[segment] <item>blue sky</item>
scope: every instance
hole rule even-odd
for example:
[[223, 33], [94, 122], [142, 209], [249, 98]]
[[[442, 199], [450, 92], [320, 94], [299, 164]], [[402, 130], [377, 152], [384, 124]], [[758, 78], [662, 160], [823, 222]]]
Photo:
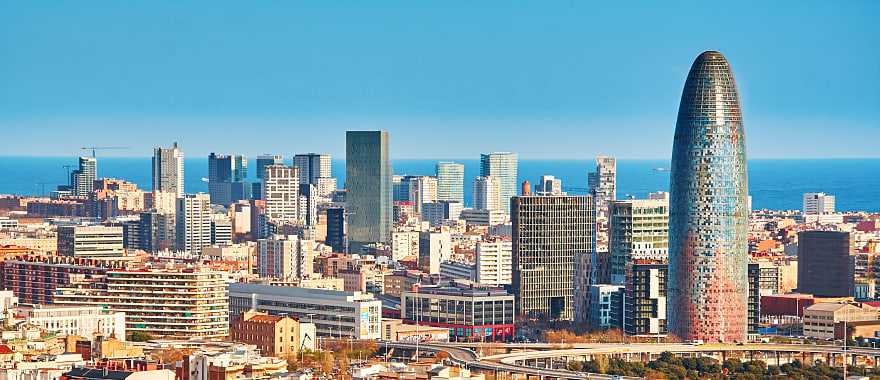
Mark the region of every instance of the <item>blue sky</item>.
[[880, 52], [878, 48], [880, 1], [845, 1], [703, 2], [599, 2], [577, 1], [481, 2], [441, 1], [274, 1], [270, 2], [192, 1], [71, 1], [41, 2], [0, 0], [0, 136], [15, 144], [3, 144], [0, 155], [75, 155], [83, 145], [122, 145], [131, 147], [107, 155], [148, 156], [151, 147], [179, 140], [188, 156], [202, 156], [211, 151], [245, 153], [321, 151], [343, 156], [346, 129], [389, 129], [394, 158], [475, 158], [481, 151], [514, 150], [525, 158], [589, 158], [601, 152], [625, 158], [668, 158], [681, 88], [692, 60], [703, 50], [720, 50], [731, 61], [742, 95], [749, 156], [759, 158], [880, 157]]

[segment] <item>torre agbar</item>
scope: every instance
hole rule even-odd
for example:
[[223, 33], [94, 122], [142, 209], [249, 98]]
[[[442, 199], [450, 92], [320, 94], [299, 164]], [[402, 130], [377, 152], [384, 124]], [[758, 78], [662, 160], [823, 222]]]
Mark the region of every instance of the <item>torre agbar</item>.
[[748, 194], [744, 133], [739, 96], [730, 65], [721, 53], [708, 50], [698, 56], [691, 68], [684, 86], [675, 130], [670, 183], [668, 310], [669, 332], [685, 340], [701, 340], [707, 342], [743, 342], [747, 337], [748, 290], [747, 273], [748, 260], [747, 243]]

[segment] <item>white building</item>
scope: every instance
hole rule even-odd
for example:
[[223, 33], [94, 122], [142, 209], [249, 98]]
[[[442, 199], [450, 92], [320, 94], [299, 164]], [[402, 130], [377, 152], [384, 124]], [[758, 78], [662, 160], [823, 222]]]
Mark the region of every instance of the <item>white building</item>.
[[540, 180], [535, 186], [535, 195], [543, 196], [562, 195], [566, 195], [562, 190], [562, 186], [561, 179], [556, 178], [551, 175], [542, 175]]
[[89, 338], [99, 334], [125, 341], [126, 336], [125, 313], [108, 311], [100, 306], [81, 306], [37, 305], [32, 307], [23, 308], [19, 310], [25, 315], [25, 322], [38, 326], [43, 329], [65, 335], [75, 335]]
[[248, 283], [234, 283], [229, 285], [230, 312], [233, 317], [252, 309], [274, 315], [286, 315], [315, 324], [318, 336], [329, 337], [353, 337], [357, 339], [381, 339], [381, 320], [382, 302], [374, 298], [372, 294], [367, 293], [268, 285]]
[[624, 200], [611, 202], [609, 228], [610, 234], [609, 247], [611, 262], [611, 283], [620, 285], [625, 283], [626, 265], [634, 260], [666, 260], [668, 256], [669, 212], [669, 205], [667, 200], [655, 199], [647, 200]]
[[458, 279], [463, 280], [473, 281], [475, 277], [475, 266], [472, 264], [453, 261], [442, 261], [439, 266], [439, 273], [442, 280], [454, 280]]
[[304, 184], [316, 184], [319, 178], [328, 178], [332, 177], [331, 156], [328, 154], [306, 153], [308, 154], [298, 154], [294, 156], [294, 166], [298, 168], [298, 172], [299, 183]]
[[310, 240], [301, 240], [297, 235], [273, 235], [267, 238], [258, 240], [257, 245], [257, 266], [260, 277], [284, 279], [289, 280], [306, 278], [313, 273], [314, 258], [317, 256], [316, 243]]
[[420, 233], [417, 231], [394, 231], [392, 234], [392, 258], [396, 261], [408, 256], [418, 256], [419, 250], [419, 237]]
[[210, 206], [210, 198], [208, 194], [202, 193], [196, 194], [187, 194], [177, 199], [176, 216], [175, 226], [176, 232], [176, 246], [177, 250], [184, 251], [194, 255], [200, 254], [203, 248], [211, 245], [211, 222], [212, 212]]
[[502, 203], [501, 184], [499, 177], [489, 176], [486, 177], [476, 177], [474, 180], [473, 196], [474, 200], [474, 209], [479, 210], [498, 210], [507, 213], [508, 207]]
[[819, 192], [821, 193], [805, 193], [803, 196], [803, 215], [818, 215], [833, 214], [835, 211], [835, 196], [833, 195]]
[[450, 232], [421, 232], [419, 242], [419, 267], [425, 272], [431, 274], [440, 274], [440, 263], [451, 258], [453, 251], [453, 247]]
[[600, 284], [598, 285], [591, 285], [589, 288], [589, 295], [590, 299], [588, 303], [588, 321], [590, 328], [597, 329], [603, 329], [611, 327], [612, 299], [615, 293], [621, 290], [624, 286]]
[[171, 148], [167, 148], [155, 147], [152, 162], [152, 191], [169, 192], [175, 194], [176, 198], [184, 195], [184, 158], [183, 153], [175, 142]]
[[268, 165], [265, 169], [262, 188], [262, 199], [265, 203], [265, 216], [271, 220], [286, 221], [301, 221], [299, 209], [299, 177], [297, 168], [280, 165]]
[[505, 211], [498, 210], [463, 209], [459, 218], [465, 220], [467, 224], [479, 226], [494, 226], [507, 223], [509, 218]]
[[428, 176], [413, 176], [404, 178], [409, 183], [408, 186], [409, 193], [408, 198], [413, 204], [415, 212], [419, 214], [422, 213], [423, 205], [427, 203], [437, 202], [438, 198], [438, 181], [436, 177]]
[[79, 257], [112, 257], [124, 255], [123, 236], [123, 228], [96, 225], [90, 226], [77, 225], [73, 226], [58, 226], [57, 239], [58, 255], [62, 256]]
[[494, 241], [482, 241], [477, 243], [475, 254], [476, 258], [475, 281], [481, 284], [501, 287], [512, 283], [512, 241], [496, 240]]

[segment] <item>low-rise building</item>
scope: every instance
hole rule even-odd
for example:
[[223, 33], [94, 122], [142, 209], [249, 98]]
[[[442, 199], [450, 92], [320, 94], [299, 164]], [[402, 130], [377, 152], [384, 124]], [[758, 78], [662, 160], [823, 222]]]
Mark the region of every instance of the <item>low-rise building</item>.
[[231, 322], [230, 333], [232, 341], [255, 345], [264, 356], [284, 357], [288, 355], [295, 354], [305, 349], [314, 350], [316, 346], [315, 327], [313, 323], [304, 323], [296, 319], [285, 316], [271, 315], [265, 313], [253, 311], [246, 311]]
[[378, 339], [381, 334], [380, 327], [382, 302], [374, 298], [372, 294], [359, 292], [350, 292], [248, 283], [234, 283], [229, 286], [230, 311], [233, 318], [251, 309], [273, 315], [285, 315], [315, 324], [317, 336], [346, 336], [358, 339]]
[[820, 339], [835, 339], [835, 327], [838, 322], [874, 321], [879, 319], [878, 309], [867, 305], [848, 303], [817, 303], [805, 309], [803, 320], [803, 332], [805, 336]]
[[123, 227], [96, 226], [87, 226], [77, 225], [75, 226], [59, 226], [57, 238], [58, 255], [72, 257], [117, 257], [124, 254], [123, 235]]
[[403, 291], [401, 297], [401, 318], [407, 323], [448, 328], [451, 340], [472, 341], [503, 341], [512, 338], [514, 334], [515, 312], [514, 297], [501, 288], [483, 286], [467, 281], [453, 281], [442, 285], [418, 286], [413, 291]]
[[20, 313], [24, 315], [26, 322], [52, 332], [68, 335], [90, 337], [100, 334], [107, 336], [111, 336], [124, 341], [126, 333], [125, 326], [125, 313], [108, 311], [100, 306], [75, 306], [53, 305], [36, 305], [31, 307], [20, 308]]

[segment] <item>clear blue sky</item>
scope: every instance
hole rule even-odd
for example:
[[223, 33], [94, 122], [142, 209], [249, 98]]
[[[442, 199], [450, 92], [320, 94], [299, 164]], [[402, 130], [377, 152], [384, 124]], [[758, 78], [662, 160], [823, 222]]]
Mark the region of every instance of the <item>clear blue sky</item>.
[[394, 158], [473, 158], [483, 151], [510, 150], [526, 158], [588, 158], [602, 152], [625, 158], [668, 158], [681, 88], [692, 60], [703, 50], [720, 50], [732, 63], [742, 96], [749, 156], [756, 158], [843, 157], [878, 157], [880, 136], [880, 1], [780, 1], [654, 2], [628, 2], [552, 1], [509, 2], [417, 1], [201, 1], [0, 1], [0, 134], [4, 141], [0, 155], [76, 155], [82, 145], [125, 145], [133, 148], [106, 154], [147, 157], [152, 146], [179, 140], [188, 156], [202, 156], [211, 151], [244, 153], [321, 151], [343, 156], [345, 129], [389, 129]]

